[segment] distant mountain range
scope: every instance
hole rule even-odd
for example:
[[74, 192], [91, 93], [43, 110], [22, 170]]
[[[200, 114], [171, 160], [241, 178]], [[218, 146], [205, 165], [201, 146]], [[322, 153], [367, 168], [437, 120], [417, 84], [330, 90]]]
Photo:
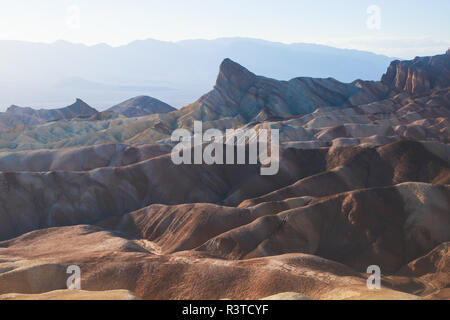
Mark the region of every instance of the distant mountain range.
[[13, 104], [49, 108], [67, 104], [75, 97], [79, 97], [98, 109], [103, 110], [117, 101], [121, 101], [133, 96], [150, 95], [179, 108], [197, 99], [201, 94], [210, 90], [214, 83], [218, 66], [226, 57], [246, 66], [257, 74], [281, 80], [288, 80], [298, 76], [317, 77], [332, 77], [340, 81], [349, 82], [355, 79], [378, 80], [393, 58], [355, 50], [345, 50], [316, 44], [285, 44], [245, 38], [223, 38], [214, 40], [189, 40], [177, 42], [168, 42], [153, 40], [136, 41], [120, 47], [111, 47], [105, 44], [88, 46], [60, 41], [50, 44], [34, 43], [14, 41], [0, 41], [0, 109]]

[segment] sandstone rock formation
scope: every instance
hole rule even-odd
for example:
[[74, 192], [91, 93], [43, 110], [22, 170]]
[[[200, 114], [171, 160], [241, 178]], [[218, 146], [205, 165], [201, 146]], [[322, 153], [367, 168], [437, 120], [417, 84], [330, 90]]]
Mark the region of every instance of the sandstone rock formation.
[[[357, 81], [347, 84], [331, 79], [296, 78], [289, 81], [279, 81], [258, 76], [228, 59], [223, 62], [214, 89], [189, 106], [177, 111], [147, 115], [139, 99], [133, 99], [106, 113], [95, 113], [81, 120], [82, 107], [50, 114], [11, 108], [11, 121], [29, 115], [27, 126], [17, 126], [0, 132], [0, 299], [205, 299], [445, 299], [449, 299], [450, 187], [450, 92], [448, 54], [392, 63], [381, 82]], [[177, 128], [191, 129], [194, 119], [203, 121], [204, 128], [278, 129], [280, 133], [280, 170], [275, 176], [260, 176], [260, 165], [175, 165], [171, 160], [171, 132]], [[82, 270], [81, 292], [66, 291], [67, 268], [75, 264]], [[366, 268], [376, 264], [382, 269], [382, 290], [368, 290]]]
[[411, 61], [396, 61], [392, 62], [386, 73], [382, 78], [381, 82], [395, 90], [404, 91], [413, 94], [421, 94], [426, 93], [432, 89], [442, 88], [446, 88], [450, 86], [450, 55], [448, 50], [446, 54], [429, 57], [417, 57]]

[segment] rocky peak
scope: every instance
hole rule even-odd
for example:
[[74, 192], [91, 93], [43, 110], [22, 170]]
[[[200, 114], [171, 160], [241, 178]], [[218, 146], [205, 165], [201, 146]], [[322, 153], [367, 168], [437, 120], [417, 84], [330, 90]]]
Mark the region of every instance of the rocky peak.
[[244, 92], [257, 80], [257, 76], [239, 64], [227, 58], [221, 63], [218, 77], [217, 79], [215, 88], [223, 92], [227, 92], [233, 96], [234, 96], [240, 92]]
[[436, 88], [445, 88], [450, 86], [450, 55], [448, 50], [446, 54], [429, 57], [417, 57], [413, 60], [407, 61], [401, 61], [397, 60], [392, 62], [387, 71], [383, 76], [381, 82], [395, 91], [405, 91], [412, 94], [422, 94]]
[[[62, 118], [68, 119], [80, 117], [83, 118], [92, 116], [98, 113], [98, 111], [90, 106], [82, 100], [78, 98], [77, 97], [75, 103], [64, 108], [58, 110], [58, 109], [54, 110], [58, 113], [61, 113]], [[59, 118], [58, 116], [55, 118]]]

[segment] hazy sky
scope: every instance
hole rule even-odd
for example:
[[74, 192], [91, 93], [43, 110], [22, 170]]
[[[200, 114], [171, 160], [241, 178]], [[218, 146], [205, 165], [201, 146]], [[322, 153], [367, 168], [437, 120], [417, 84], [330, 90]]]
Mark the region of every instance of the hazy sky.
[[408, 58], [418, 55], [429, 55], [444, 52], [450, 45], [450, 0], [390, 0], [386, 1], [344, 0], [339, 1], [312, 0], [226, 0], [72, 0], [0, 0], [0, 39], [33, 41], [38, 42], [53, 42], [60, 39], [75, 42], [89, 44], [106, 43], [115, 46], [125, 44], [134, 40], [151, 38], [172, 41], [201, 38], [210, 39], [221, 37], [250, 37], [287, 43], [300, 42], [322, 43], [340, 47], [362, 49], [402, 58]]

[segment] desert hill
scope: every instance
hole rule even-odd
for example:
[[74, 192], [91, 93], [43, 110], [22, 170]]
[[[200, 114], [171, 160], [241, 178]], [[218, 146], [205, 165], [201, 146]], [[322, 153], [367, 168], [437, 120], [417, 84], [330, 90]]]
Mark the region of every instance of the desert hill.
[[29, 107], [21, 107], [13, 105], [8, 108], [6, 112], [0, 114], [0, 129], [3, 130], [22, 125], [35, 125], [47, 122], [62, 120], [69, 120], [77, 118], [79, 119], [88, 118], [96, 114], [96, 110], [88, 105], [80, 99], [76, 99], [75, 103], [66, 107], [58, 109], [42, 109], [36, 110]]
[[10, 106], [5, 113], [0, 113], [0, 132], [17, 131], [27, 130], [28, 127], [32, 127], [53, 122], [66, 122], [84, 120], [91, 122], [93, 121], [117, 119], [118, 118], [130, 118], [170, 112], [176, 109], [157, 99], [147, 96], [137, 96], [112, 107], [105, 111], [100, 112], [90, 106], [82, 100], [77, 98], [74, 104], [63, 108], [55, 109], [34, 109], [30, 107], [21, 107], [14, 105]]
[[[132, 101], [124, 105], [120, 115], [102, 114], [84, 119], [77, 117], [16, 127], [0, 132], [0, 298], [66, 298], [66, 267], [75, 264], [82, 269], [82, 289], [77, 298], [98, 297], [156, 299], [255, 299], [291, 296], [319, 299], [449, 299], [450, 274], [448, 244], [450, 240], [450, 158], [449, 133], [450, 93], [447, 67], [450, 56], [446, 54], [392, 63], [382, 80], [345, 83], [329, 78], [295, 78], [289, 81], [280, 81], [256, 75], [230, 59], [223, 60], [214, 89], [185, 108], [167, 113], [126, 117], [128, 105], [141, 105]], [[275, 176], [260, 176], [260, 165], [175, 165], [171, 160], [171, 132], [177, 128], [191, 129], [194, 120], [202, 120], [206, 128], [280, 129], [280, 171]], [[377, 264], [382, 270], [382, 290], [368, 290], [366, 268]]]
[[148, 115], [153, 114], [161, 114], [171, 112], [176, 110], [176, 109], [165, 103], [157, 99], [147, 96], [137, 96], [139, 97], [132, 98], [112, 107], [107, 110], [113, 112], [120, 114], [126, 117], [136, 117]]

